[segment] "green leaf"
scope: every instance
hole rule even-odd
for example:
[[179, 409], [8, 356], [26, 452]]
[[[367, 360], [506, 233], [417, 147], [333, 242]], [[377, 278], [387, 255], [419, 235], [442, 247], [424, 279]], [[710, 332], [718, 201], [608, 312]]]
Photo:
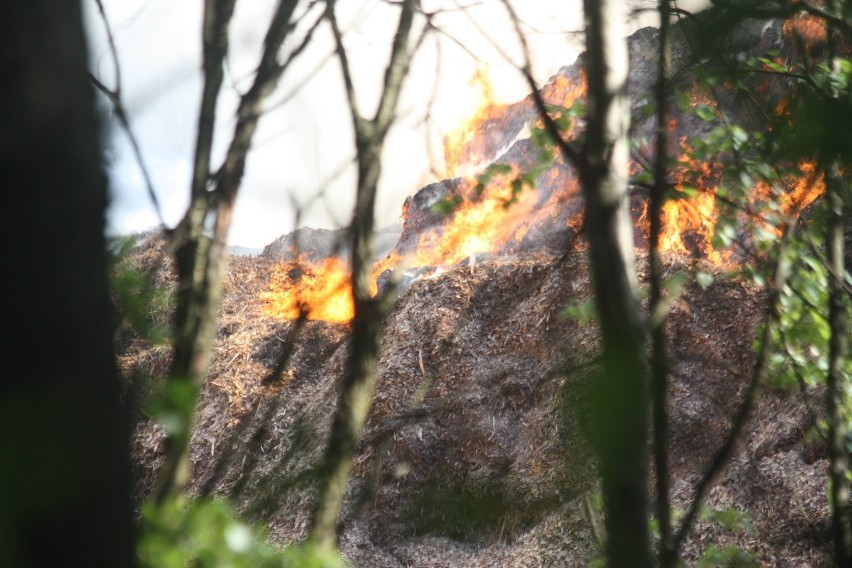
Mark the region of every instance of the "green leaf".
[[586, 302], [567, 306], [559, 313], [558, 317], [563, 320], [574, 319], [582, 326], [597, 318], [596, 308], [593, 302]]
[[462, 198], [458, 196], [439, 200], [431, 206], [431, 210], [437, 213], [443, 214], [445, 215], [454, 212], [462, 202]]
[[680, 296], [685, 288], [688, 276], [685, 272], [677, 272], [665, 280], [664, 285], [665, 289], [671, 294], [676, 297]]
[[730, 132], [731, 136], [735, 142], [741, 145], [745, 143], [749, 140], [749, 135], [743, 128], [738, 125], [732, 125], [730, 128]]
[[699, 191], [696, 187], [689, 185], [681, 185], [678, 189], [679, 197], [681, 197], [689, 199], [693, 198], [698, 195]]
[[695, 113], [703, 120], [709, 122], [715, 119], [715, 112], [713, 108], [705, 104], [698, 104], [695, 109]]
[[654, 177], [652, 173], [648, 171], [643, 170], [637, 174], [633, 178], [633, 183], [639, 185], [651, 185], [654, 181]]
[[554, 120], [555, 125], [560, 132], [567, 132], [570, 128], [573, 122], [572, 118], [573, 117], [566, 113], [564, 113]]
[[493, 175], [504, 175], [512, 173], [512, 166], [508, 164], [492, 164], [486, 169]]
[[680, 110], [685, 112], [688, 111], [691, 105], [691, 98], [689, 94], [685, 91], [681, 91], [676, 94], [676, 102]]
[[695, 274], [696, 281], [703, 290], [705, 290], [711, 286], [714, 282], [714, 278], [713, 274], [706, 272], [700, 271]]
[[788, 69], [783, 65], [767, 58], [762, 57], [757, 59], [768, 69], [777, 72], [782, 72], [780, 73], [788, 72]]

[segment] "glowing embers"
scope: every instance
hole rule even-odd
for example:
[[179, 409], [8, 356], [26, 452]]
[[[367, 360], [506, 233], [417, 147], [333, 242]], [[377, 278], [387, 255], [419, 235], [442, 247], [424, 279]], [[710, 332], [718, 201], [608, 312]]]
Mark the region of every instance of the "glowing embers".
[[798, 14], [784, 22], [783, 30], [788, 39], [799, 38], [806, 48], [810, 50], [820, 47], [826, 44], [827, 40], [827, 30], [823, 19], [806, 14]]

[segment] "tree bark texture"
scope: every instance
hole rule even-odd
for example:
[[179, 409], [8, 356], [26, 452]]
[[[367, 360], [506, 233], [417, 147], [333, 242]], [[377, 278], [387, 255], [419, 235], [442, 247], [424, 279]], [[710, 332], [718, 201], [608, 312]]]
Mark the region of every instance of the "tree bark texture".
[[372, 255], [372, 240], [376, 194], [381, 171], [381, 155], [386, 135], [394, 119], [403, 81], [407, 73], [411, 58], [410, 40], [415, 8], [415, 0], [405, 0], [401, 5], [400, 18], [384, 80], [383, 90], [375, 116], [368, 121], [359, 112], [348, 62], [334, 15], [330, 11], [330, 20], [337, 42], [337, 51], [341, 64], [352, 116], [358, 165], [358, 181], [354, 214], [350, 228], [351, 240], [352, 291], [355, 313], [352, 323], [352, 341], [351, 354], [341, 387], [339, 400], [323, 462], [321, 486], [312, 519], [311, 538], [319, 548], [330, 549], [337, 545], [337, 519], [342, 508], [345, 488], [351, 470], [353, 457], [372, 402], [381, 336], [381, 327], [388, 304], [381, 299], [371, 297]]
[[847, 447], [847, 424], [845, 415], [847, 380], [845, 370], [848, 333], [845, 300], [846, 293], [843, 289], [844, 259], [844, 223], [842, 191], [843, 180], [839, 173], [840, 166], [833, 163], [826, 177], [829, 212], [826, 243], [829, 269], [828, 286], [828, 314], [830, 330], [828, 371], [826, 379], [826, 400], [828, 419], [828, 443], [830, 490], [830, 500], [833, 512], [832, 527], [835, 560], [838, 566], [850, 566], [852, 561], [852, 494], [847, 476], [850, 468], [849, 453]]
[[133, 566], [135, 562], [130, 497], [129, 422], [120, 398], [120, 387], [112, 349], [112, 310], [109, 296], [104, 221], [108, 185], [101, 168], [98, 121], [95, 114], [93, 91], [88, 79], [86, 41], [79, 2], [64, 0], [8, 2], [0, 22], [0, 73], [5, 81], [0, 93], [0, 176], [4, 189], [4, 216], [0, 231], [4, 245], [4, 277], [7, 291], [2, 295], [0, 349], [3, 368], [0, 387], [0, 566]]
[[656, 150], [654, 168], [654, 185], [651, 191], [649, 207], [650, 311], [652, 315], [650, 374], [652, 395], [653, 445], [654, 468], [656, 479], [656, 512], [660, 533], [658, 561], [661, 568], [675, 567], [677, 560], [677, 552], [674, 548], [671, 519], [668, 457], [669, 419], [667, 407], [669, 364], [665, 323], [665, 314], [657, 314], [663, 303], [663, 271], [660, 255], [659, 245], [662, 226], [662, 209], [668, 184], [668, 108], [671, 98], [670, 0], [659, 0], [658, 7], [660, 20], [658, 73], [655, 96], [657, 108], [656, 123]]
[[[210, 171], [210, 159], [218, 96], [222, 86], [225, 60], [228, 52], [228, 36], [235, 0], [206, 0], [203, 33], [205, 86], [202, 95], [190, 207], [173, 236], [179, 281], [175, 325], [175, 352], [171, 380], [184, 382], [187, 388], [197, 392], [206, 377], [216, 333], [223, 280], [227, 266], [227, 239], [231, 224], [234, 205], [241, 184], [246, 162], [265, 102], [286, 68], [278, 60], [282, 46], [292, 28], [291, 21], [299, 0], [280, 0], [267, 29], [262, 56], [251, 88], [241, 98], [233, 134], [223, 165], [215, 174]], [[184, 488], [190, 476], [188, 441], [193, 409], [186, 409], [186, 433], [170, 438], [168, 451], [155, 492], [155, 499], [160, 500]], [[213, 229], [210, 237], [205, 233], [211, 220]]]
[[624, 5], [612, 0], [584, 0], [587, 51], [588, 113], [584, 164], [580, 172], [586, 203], [586, 225], [590, 246], [590, 261], [603, 344], [603, 372], [593, 388], [592, 435], [600, 458], [607, 532], [606, 550], [610, 566], [640, 568], [651, 565], [648, 529], [647, 467], [648, 397], [643, 324], [640, 317], [633, 253], [632, 228], [628, 202], [629, 104], [626, 91], [628, 66]]

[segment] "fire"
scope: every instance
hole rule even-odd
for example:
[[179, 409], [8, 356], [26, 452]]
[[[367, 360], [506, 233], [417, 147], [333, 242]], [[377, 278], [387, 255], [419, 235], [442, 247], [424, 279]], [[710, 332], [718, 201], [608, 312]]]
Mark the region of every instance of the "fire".
[[490, 81], [489, 70], [488, 66], [480, 66], [470, 80], [470, 86], [479, 92], [477, 108], [461, 127], [449, 133], [444, 140], [445, 168], [448, 177], [452, 177], [469, 174], [471, 169], [479, 166], [482, 161], [487, 158], [475, 142], [481, 139], [481, 134], [488, 120], [497, 117], [506, 106], [495, 101], [494, 91]]
[[804, 161], [797, 164], [801, 175], [789, 181], [790, 190], [781, 195], [780, 204], [782, 212], [788, 217], [798, 216], [804, 209], [825, 193], [825, 181], [824, 174], [817, 169], [817, 164], [812, 161]]
[[[717, 206], [714, 187], [711, 181], [712, 170], [705, 164], [700, 164], [703, 169], [698, 175], [700, 191], [692, 197], [668, 201], [664, 204], [662, 212], [662, 228], [659, 245], [661, 250], [693, 255], [698, 251], [709, 261], [724, 266], [733, 264], [733, 252], [729, 250], [719, 250], [713, 246], [712, 239], [719, 213]], [[772, 185], [765, 182], [758, 182], [751, 188], [750, 197], [753, 206], [757, 201], [777, 202], [779, 210], [784, 218], [778, 226], [768, 228], [780, 236], [784, 225], [797, 218], [803, 210], [825, 193], [824, 176], [814, 161], [803, 161], [797, 165], [798, 172], [793, 172]], [[647, 214], [646, 208], [640, 221], [644, 221]], [[767, 226], [767, 221], [752, 221]], [[678, 189], [683, 190], [683, 184], [675, 184]]]
[[812, 49], [818, 46], [826, 45], [827, 39], [827, 29], [822, 19], [806, 14], [798, 14], [792, 18], [785, 21], [783, 27], [784, 33], [788, 36], [795, 36], [799, 37], [807, 48]]
[[[462, 127], [448, 135], [444, 141], [446, 167], [449, 173], [462, 176], [458, 192], [459, 202], [443, 224], [421, 234], [411, 254], [402, 259], [396, 252], [374, 265], [372, 277], [372, 293], [377, 294], [377, 280], [384, 271], [398, 267], [449, 266], [479, 254], [495, 253], [504, 250], [510, 242], [520, 242], [528, 229], [544, 217], [555, 215], [559, 209], [558, 204], [571, 198], [578, 190], [575, 179], [562, 179], [556, 164], [539, 176], [540, 183], [549, 188], [562, 187], [563, 191], [552, 191], [543, 205], [538, 192], [528, 187], [518, 187], [519, 168], [513, 165], [508, 172], [493, 176], [483, 188], [477, 189], [478, 177], [483, 163], [492, 157], [485, 155], [482, 144], [483, 131], [488, 129], [488, 122], [497, 118], [507, 106], [495, 102], [486, 67], [478, 69], [470, 83], [480, 91], [480, 101], [471, 117]], [[333, 322], [348, 322], [354, 313], [351, 291], [351, 276], [347, 264], [336, 258], [315, 262], [304, 256], [299, 256], [296, 260], [278, 265], [273, 275], [269, 290], [260, 296], [266, 301], [265, 314], [282, 319], [296, 319], [304, 309], [308, 318]], [[585, 81], [575, 85], [567, 77], [559, 76], [543, 93], [548, 104], [568, 107], [585, 95]], [[403, 218], [409, 214], [404, 206]]]
[[[696, 247], [705, 255], [708, 260], [717, 264], [725, 264], [728, 260], [727, 251], [719, 251], [714, 248], [711, 243], [713, 233], [718, 214], [716, 209], [715, 196], [711, 193], [702, 192], [690, 198], [667, 201], [663, 206], [662, 215], [663, 220], [659, 246], [662, 251], [678, 252], [694, 256]], [[691, 242], [688, 235], [694, 235]]]
[[[448, 135], [444, 140], [446, 165], [449, 174], [460, 176], [449, 195], [454, 206], [444, 219], [429, 220], [430, 228], [409, 236], [417, 242], [405, 244], [405, 253], [397, 250], [373, 266], [371, 294], [377, 294], [379, 277], [389, 269], [451, 266], [477, 255], [511, 253], [521, 249], [528, 232], [541, 226], [564, 227], [571, 235], [578, 232], [582, 219], [577, 176], [556, 154], [545, 169], [536, 173], [535, 188], [520, 185], [525, 165], [511, 164], [479, 185], [483, 164], [491, 161], [495, 144], [484, 140], [499, 133], [500, 128], [492, 128], [505, 118], [500, 114], [515, 110], [494, 101], [486, 68], [481, 68], [470, 81], [482, 94], [476, 110], [460, 129]], [[720, 164], [711, 164], [691, 158], [694, 153], [681, 137], [678, 160], [671, 173], [676, 187], [685, 197], [666, 201], [662, 211], [661, 250], [701, 257], [720, 265], [731, 265], [735, 254], [729, 249], [717, 250], [713, 245], [713, 235], [720, 213], [716, 199], [716, 189], [722, 177]], [[269, 290], [260, 296], [266, 301], [265, 314], [282, 319], [296, 319], [303, 313], [310, 319], [341, 323], [349, 322], [354, 314], [349, 265], [336, 257], [314, 261], [302, 255], [275, 268]], [[751, 188], [752, 204], [774, 202], [785, 217], [794, 218], [825, 191], [824, 182], [814, 162], [802, 162], [794, 174], [774, 185], [758, 183]], [[578, 82], [559, 74], [541, 91], [548, 104], [569, 108], [586, 95], [584, 76]], [[717, 103], [696, 87], [691, 94], [691, 104], [715, 108]], [[408, 204], [402, 210], [407, 224], [414, 213]], [[673, 118], [668, 126], [674, 136], [678, 126]], [[647, 206], [639, 223], [646, 220]]]
[[562, 107], [567, 109], [572, 107], [577, 101], [585, 99], [587, 92], [587, 83], [585, 78], [585, 74], [581, 72], [579, 80], [575, 81], [565, 75], [559, 74], [555, 76], [554, 80], [546, 85], [541, 92], [543, 100], [548, 104]]
[[272, 317], [289, 320], [299, 318], [304, 309], [307, 318], [313, 320], [322, 320], [334, 323], [341, 323], [350, 321], [354, 315], [354, 306], [351, 294], [351, 278], [348, 264], [336, 256], [317, 261], [313, 261], [304, 255], [297, 255], [296, 259], [276, 265], [271, 279], [269, 291], [261, 293], [260, 298], [265, 301], [264, 313]]
[[518, 195], [516, 202], [509, 204], [513, 197], [511, 186], [508, 182], [509, 175], [501, 175], [491, 181], [478, 198], [472, 196], [471, 180], [466, 180], [467, 189], [465, 197], [454, 211], [449, 223], [427, 232], [420, 237], [415, 252], [409, 261], [412, 266], [438, 266], [455, 264], [473, 255], [500, 251], [515, 234], [515, 229], [527, 219], [536, 203], [536, 195], [531, 191], [527, 190]]

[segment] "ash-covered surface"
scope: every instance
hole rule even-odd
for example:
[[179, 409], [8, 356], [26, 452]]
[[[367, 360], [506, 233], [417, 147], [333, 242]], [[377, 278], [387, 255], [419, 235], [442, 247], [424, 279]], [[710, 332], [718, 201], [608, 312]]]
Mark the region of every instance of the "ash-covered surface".
[[[595, 375], [589, 366], [597, 352], [596, 326], [558, 317], [565, 305], [589, 301], [592, 295], [582, 252], [563, 257], [496, 259], [414, 281], [387, 319], [374, 404], [356, 460], [342, 521], [341, 548], [356, 566], [583, 566], [598, 553], [586, 498], [596, 491], [595, 464], [583, 435], [583, 388]], [[192, 439], [193, 491], [231, 496], [249, 518], [268, 525], [275, 540], [285, 542], [305, 537], [315, 489], [313, 469], [322, 453], [348, 351], [348, 327], [309, 321], [292, 337], [292, 325], [263, 316], [257, 294], [266, 287], [272, 263], [262, 257], [231, 258], [214, 361], [200, 400]], [[704, 520], [686, 545], [687, 558], [694, 558], [709, 544], [740, 546], [767, 565], [824, 565], [829, 519], [825, 495], [826, 460], [819, 449], [802, 443], [810, 419], [798, 395], [764, 391], [733, 459], [709, 494], [709, 508], [734, 507], [749, 514], [754, 532], [732, 532]], [[720, 275], [707, 291], [693, 284], [673, 305], [669, 322], [673, 363], [671, 392], [673, 489], [676, 507], [684, 507], [705, 464], [724, 436], [744, 390], [753, 358], [750, 345], [764, 309], [765, 297], [749, 285]], [[141, 420], [133, 438], [140, 496], [150, 490], [163, 448], [161, 431], [152, 422]], [[126, 372], [160, 374], [167, 366], [168, 353], [131, 344], [120, 356]], [[292, 359], [281, 377], [265, 387], [261, 382], [273, 371], [287, 341], [296, 341]], [[682, 257], [665, 258], [668, 274], [691, 269]]]

